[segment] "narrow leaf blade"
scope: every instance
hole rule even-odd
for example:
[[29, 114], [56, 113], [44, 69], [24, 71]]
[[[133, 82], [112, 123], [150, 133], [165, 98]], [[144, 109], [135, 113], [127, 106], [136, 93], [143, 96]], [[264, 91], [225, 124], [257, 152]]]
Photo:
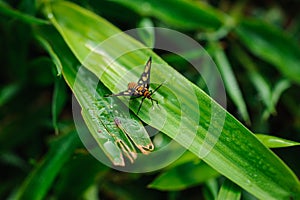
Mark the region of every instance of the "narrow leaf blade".
[[299, 66], [300, 60], [300, 49], [298, 44], [297, 46], [297, 41], [295, 41], [290, 37], [284, 33], [273, 27], [261, 21], [251, 20], [243, 20], [235, 30], [241, 40], [246, 47], [254, 54], [260, 58], [272, 64], [284, 75], [288, 78], [300, 84], [300, 70]]

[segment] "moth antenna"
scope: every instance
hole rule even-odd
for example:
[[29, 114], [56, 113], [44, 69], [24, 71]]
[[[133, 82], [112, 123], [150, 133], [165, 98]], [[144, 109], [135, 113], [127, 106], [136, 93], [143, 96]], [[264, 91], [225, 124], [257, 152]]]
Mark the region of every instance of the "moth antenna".
[[166, 81], [166, 80], [160, 84], [152, 93], [153, 95]]

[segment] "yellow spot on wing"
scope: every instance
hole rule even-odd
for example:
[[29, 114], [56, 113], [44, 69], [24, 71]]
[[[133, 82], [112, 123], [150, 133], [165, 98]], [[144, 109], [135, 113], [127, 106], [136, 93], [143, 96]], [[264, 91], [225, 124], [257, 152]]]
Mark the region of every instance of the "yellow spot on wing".
[[149, 69], [150, 69], [150, 65], [147, 65], [145, 68], [144, 72], [147, 73], [148, 73]]
[[142, 79], [144, 82], [147, 81], [148, 77], [148, 74], [144, 76], [143, 75]]

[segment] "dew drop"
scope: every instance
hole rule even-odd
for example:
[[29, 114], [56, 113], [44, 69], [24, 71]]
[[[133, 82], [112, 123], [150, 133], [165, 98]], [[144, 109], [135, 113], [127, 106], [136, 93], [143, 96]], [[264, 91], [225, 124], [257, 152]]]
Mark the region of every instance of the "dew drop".
[[46, 16], [50, 19], [53, 18], [53, 14], [51, 13], [50, 13]]
[[248, 179], [247, 178], [246, 183], [249, 187], [250, 186], [252, 185], [252, 182]]

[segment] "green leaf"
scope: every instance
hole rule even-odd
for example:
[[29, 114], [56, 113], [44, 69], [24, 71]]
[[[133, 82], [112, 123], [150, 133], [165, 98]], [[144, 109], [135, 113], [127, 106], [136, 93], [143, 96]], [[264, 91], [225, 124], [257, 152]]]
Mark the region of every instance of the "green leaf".
[[132, 9], [136, 12], [143, 16], [152, 17], [158, 18], [160, 20], [175, 27], [182, 29], [197, 29], [201, 28], [210, 29], [215, 29], [219, 28], [222, 24], [223, 20], [226, 19], [226, 15], [214, 9], [208, 5], [200, 2], [193, 2], [185, 0], [178, 1], [168, 0], [160, 1], [162, 0], [153, 0], [149, 1], [139, 0], [133, 0], [123, 1], [118, 0], [114, 2], [116, 2]]
[[280, 80], [277, 82], [276, 83], [273, 89], [273, 90], [270, 91], [270, 96], [268, 100], [269, 103], [266, 105], [268, 106], [264, 113], [263, 114], [263, 119], [267, 119], [268, 118], [270, 114], [276, 114], [275, 106], [276, 106], [280, 98], [281, 94], [291, 86], [291, 82], [289, 80], [285, 79], [281, 80]]
[[155, 34], [154, 25], [150, 19], [148, 18], [144, 18], [139, 22], [138, 27], [141, 28], [137, 30], [139, 31], [137, 32], [139, 36], [145, 45], [149, 47], [154, 47], [155, 43]]
[[237, 185], [230, 181], [231, 180], [226, 179], [222, 185], [219, 193], [218, 194], [217, 200], [239, 200], [241, 197], [241, 189]]
[[199, 162], [199, 158], [194, 154], [189, 151], [186, 151], [182, 156], [172, 163], [163, 169], [166, 170], [171, 169], [184, 164], [188, 163], [192, 163], [192, 162], [196, 163]]
[[[280, 199], [299, 198], [300, 192], [300, 187], [298, 179], [286, 165], [273, 153], [267, 148], [246, 128], [201, 90], [186, 79], [151, 51], [141, 44], [98, 16], [73, 4], [65, 2], [49, 2], [46, 6], [45, 15], [50, 17], [52, 23], [60, 33], [78, 60], [90, 71], [97, 75], [100, 80], [113, 92], [119, 92], [126, 88], [125, 84], [130, 81], [138, 80], [141, 70], [132, 70], [134, 66], [144, 65], [151, 54], [153, 58], [151, 77], [152, 83], [160, 83], [168, 79], [168, 83], [155, 93], [155, 97], [160, 103], [161, 111], [151, 109], [152, 105], [149, 101], [145, 101], [139, 115], [144, 122], [158, 129], [201, 158], [214, 169], [260, 199]], [[133, 112], [137, 112], [137, 105], [133, 103], [129, 107]], [[124, 73], [131, 72], [124, 80]], [[200, 122], [197, 112], [201, 113]], [[118, 33], [118, 37], [109, 38]], [[126, 98], [119, 98], [125, 103]], [[124, 81], [122, 85], [119, 80]], [[82, 105], [83, 109], [87, 105]]]
[[44, 158], [29, 175], [25, 180], [15, 195], [12, 199], [29, 199], [33, 200], [40, 199], [44, 199], [44, 198], [52, 185], [57, 175], [66, 162], [74, 152], [75, 148], [79, 147], [80, 141], [78, 136], [75, 131], [71, 131], [66, 134], [53, 141], [51, 144], [50, 149]]
[[289, 80], [283, 79], [281, 80], [279, 80], [274, 87], [273, 90], [271, 97], [271, 99], [274, 105], [276, 105], [278, 101], [280, 98], [280, 97], [284, 91], [288, 89], [291, 85], [291, 82]]
[[[47, 27], [35, 28], [35, 30], [39, 41], [43, 41], [42, 44], [47, 44], [46, 47], [50, 47], [51, 51], [48, 53], [55, 54], [55, 59], [59, 59], [59, 61], [64, 67], [63, 76], [69, 85], [83, 108], [82, 115], [89, 129], [98, 145], [105, 153], [115, 166], [124, 166], [125, 162], [122, 153], [132, 162], [136, 159], [137, 154], [132, 143], [132, 141], [143, 154], [147, 154], [153, 150], [153, 145], [145, 129], [134, 115], [131, 119], [127, 119], [126, 110], [116, 101], [104, 97], [104, 95], [110, 92], [101, 84], [97, 84], [98, 80], [92, 80], [96, 78], [89, 72], [83, 69], [78, 69], [79, 64], [77, 62], [76, 58], [71, 54], [69, 50], [63, 42], [59, 42], [61, 39], [57, 33]], [[116, 109], [119, 111], [113, 114], [111, 109]], [[79, 78], [75, 80], [76, 74]], [[85, 84], [85, 80], [90, 80]], [[98, 92], [94, 93], [96, 89]], [[132, 133], [134, 129], [134, 135]]]
[[36, 37], [43, 46], [48, 52], [52, 59], [52, 62], [55, 64], [57, 72], [57, 75], [60, 76], [62, 72], [62, 65], [59, 57], [54, 51], [50, 45], [44, 38], [40, 37], [37, 35]]
[[299, 65], [300, 61], [300, 48], [297, 41], [295, 41], [285, 33], [261, 21], [255, 20], [244, 20], [236, 27], [235, 31], [245, 46], [254, 54], [260, 58], [272, 64], [284, 75], [291, 80], [300, 83], [300, 69]]
[[[97, 186], [97, 182], [95, 179], [101, 180], [105, 179], [110, 169], [99, 162], [90, 155], [88, 155], [85, 153], [78, 153], [75, 158], [70, 160], [64, 167], [60, 172], [59, 176], [57, 179], [56, 184], [53, 185], [53, 191], [54, 195], [58, 199], [85, 199], [80, 197], [84, 196], [85, 191], [89, 190], [89, 187]], [[81, 176], [77, 176], [78, 173]], [[73, 184], [75, 183], [81, 183], [79, 184]]]
[[58, 134], [59, 133], [58, 118], [63, 108], [66, 103], [67, 97], [67, 92], [65, 84], [61, 78], [59, 77], [60, 78], [55, 80], [54, 88], [54, 92], [52, 102], [52, 123], [56, 134]]
[[257, 138], [265, 145], [270, 148], [276, 148], [287, 147], [296, 146], [300, 145], [300, 143], [288, 140], [273, 136], [269, 135], [261, 134], [256, 134]]
[[257, 91], [258, 91], [259, 95], [266, 107], [262, 118], [266, 120], [271, 114], [275, 114], [277, 112], [276, 111], [275, 107], [281, 95], [286, 89], [290, 87], [291, 83], [287, 80], [285, 79], [278, 81], [275, 85], [273, 89], [272, 90], [269, 84], [268, 80], [265, 79], [258, 70], [256, 65], [244, 51], [242, 48], [238, 47], [238, 45], [232, 45], [234, 46], [234, 50], [233, 51], [241, 64], [244, 67], [248, 70], [249, 75], [250, 79], [252, 82]]
[[211, 179], [207, 181], [206, 181], [204, 185], [203, 191], [205, 199], [210, 200], [215, 200], [217, 197], [219, 188], [218, 184], [218, 180], [216, 179]]
[[151, 188], [155, 188], [155, 189], [171, 191], [174, 190], [181, 190], [207, 181], [209, 179], [219, 176], [219, 173], [214, 170], [206, 164], [204, 162], [192, 163], [194, 162], [189, 162], [175, 167], [159, 175], [149, 186]]
[[219, 69], [221, 74], [227, 91], [229, 95], [237, 107], [240, 112], [243, 119], [248, 123], [250, 123], [250, 120], [246, 105], [242, 95], [242, 93], [240, 89], [234, 74], [232, 70], [232, 68], [229, 62], [225, 53], [220, 45], [216, 43], [212, 43], [209, 48], [212, 48], [211, 53]]
[[1, 107], [8, 102], [19, 92], [21, 87], [20, 88], [20, 84], [16, 83], [11, 83], [13, 84], [5, 85], [5, 86], [0, 88], [0, 107]]
[[49, 22], [45, 20], [40, 19], [27, 14], [25, 14], [16, 10], [14, 10], [11, 8], [6, 4], [2, 1], [0, 3], [0, 13], [5, 14], [7, 16], [11, 17], [15, 19], [19, 19], [19, 20], [29, 24], [35, 24], [40, 25], [45, 24], [49, 24]]

